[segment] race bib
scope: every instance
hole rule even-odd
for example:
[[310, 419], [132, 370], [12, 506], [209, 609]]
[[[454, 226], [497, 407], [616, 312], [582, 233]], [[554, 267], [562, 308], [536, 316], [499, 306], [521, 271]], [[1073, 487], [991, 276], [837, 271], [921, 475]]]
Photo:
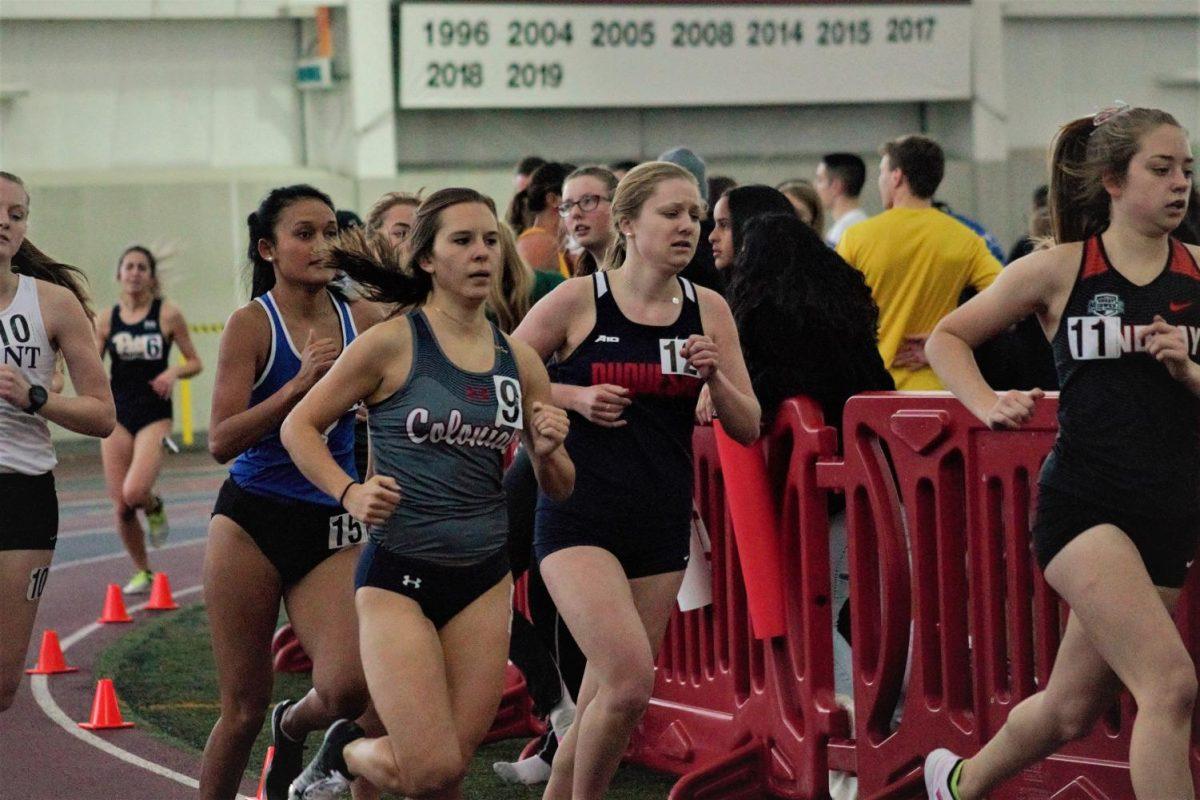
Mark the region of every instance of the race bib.
[[1079, 360], [1118, 359], [1121, 355], [1121, 318], [1117, 316], [1090, 316], [1086, 317], [1068, 317], [1067, 322], [1067, 336], [1072, 359]]
[[344, 513], [339, 515], [331, 516], [329, 520], [328, 549], [334, 550], [340, 549], [362, 543], [365, 533], [363, 524], [348, 513]]
[[495, 374], [494, 379], [495, 391], [497, 402], [497, 410], [494, 424], [498, 427], [523, 428], [523, 412], [520, 382], [514, 378]]
[[34, 602], [40, 599], [44, 591], [48, 579], [49, 571], [49, 566], [35, 568], [30, 574], [26, 597], [29, 602]]
[[693, 377], [699, 377], [699, 372], [682, 356], [682, 350], [686, 343], [685, 339], [660, 339], [660, 360], [661, 370], [664, 375], [681, 375]]

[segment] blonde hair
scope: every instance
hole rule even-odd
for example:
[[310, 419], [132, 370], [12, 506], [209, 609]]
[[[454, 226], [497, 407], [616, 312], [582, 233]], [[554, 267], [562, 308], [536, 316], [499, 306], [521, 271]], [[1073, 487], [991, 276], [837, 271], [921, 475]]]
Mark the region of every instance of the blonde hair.
[[532, 268], [527, 265], [518, 252], [515, 233], [506, 223], [500, 222], [499, 227], [501, 258], [501, 272], [499, 280], [494, 282], [486, 304], [495, 317], [497, 326], [505, 333], [511, 333], [519, 324], [529, 310], [534, 277]]
[[397, 191], [385, 193], [373, 204], [368, 213], [367, 224], [368, 230], [373, 233], [378, 232], [383, 222], [383, 218], [390, 209], [398, 205], [410, 205], [414, 207], [419, 207], [422, 201], [419, 192], [415, 194]]
[[815, 188], [809, 181], [801, 179], [795, 179], [784, 182], [777, 187], [780, 192], [803, 203], [810, 209], [812, 216], [809, 226], [818, 232], [823, 234], [825, 227], [824, 209], [820, 197]]
[[1110, 177], [1119, 182], [1124, 181], [1131, 159], [1139, 150], [1143, 136], [1164, 125], [1183, 128], [1171, 114], [1157, 109], [1122, 106], [1105, 110], [1093, 117], [1084, 117], [1071, 121], [1060, 128], [1051, 147], [1049, 202], [1051, 231], [1056, 243], [1083, 241], [1104, 231], [1110, 223], [1111, 199], [1103, 184], [1104, 177]]
[[619, 228], [622, 222], [636, 218], [659, 184], [668, 180], [686, 180], [699, 189], [699, 184], [691, 172], [673, 163], [661, 161], [651, 161], [640, 164], [629, 171], [619, 182], [613, 195], [611, 206], [612, 224], [615, 230], [616, 238], [605, 259], [602, 269], [609, 270], [618, 268], [624, 263], [627, 253], [626, 238]]

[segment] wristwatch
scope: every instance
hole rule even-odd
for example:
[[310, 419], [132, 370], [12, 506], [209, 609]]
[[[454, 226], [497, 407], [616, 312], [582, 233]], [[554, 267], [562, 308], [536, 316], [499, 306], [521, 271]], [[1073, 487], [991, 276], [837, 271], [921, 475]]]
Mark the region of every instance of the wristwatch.
[[31, 385], [28, 393], [29, 405], [23, 410], [27, 413], [34, 414], [44, 406], [48, 399], [48, 392], [43, 386], [37, 385]]

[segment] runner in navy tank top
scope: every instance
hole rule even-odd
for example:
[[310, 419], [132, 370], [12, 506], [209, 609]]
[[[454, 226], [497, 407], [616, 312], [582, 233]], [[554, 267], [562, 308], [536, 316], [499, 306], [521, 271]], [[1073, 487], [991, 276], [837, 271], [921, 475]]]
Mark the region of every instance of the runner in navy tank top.
[[[284, 700], [270, 714], [274, 754], [266, 776], [265, 797], [280, 800], [302, 766], [305, 735], [344, 716], [357, 717], [369, 699], [359, 657], [352, 579], [365, 528], [332, 496], [309, 483], [291, 461], [278, 436], [284, 417], [326, 372], [361, 327], [371, 322], [327, 287], [336, 274], [319, 260], [322, 246], [337, 233], [334, 212], [329, 196], [307, 185], [273, 189], [248, 220], [249, 258], [253, 266], [253, 300], [232, 314], [222, 334], [209, 433], [209, 449], [221, 463], [237, 458], [214, 506], [205, 561], [205, 595], [219, 677], [221, 712], [205, 747], [200, 780], [201, 798], [229, 798], [237, 792], [254, 739], [261, 728], [272, 685], [270, 649], [282, 599], [292, 626], [313, 663], [314, 686], [300, 701]], [[353, 412], [331, 422], [326, 432], [342, 463], [353, 471]]]
[[574, 495], [566, 501], [543, 496], [539, 501], [534, 547], [546, 585], [587, 659], [576, 719], [555, 757], [545, 796], [551, 800], [599, 798], [605, 793], [632, 731], [645, 708], [654, 680], [654, 660], [681, 582], [687, 554], [692, 494], [691, 436], [697, 395], [706, 384], [727, 432], [740, 442], [750, 442], [759, 435], [760, 411], [745, 368], [732, 315], [721, 296], [677, 277], [694, 255], [704, 208], [694, 176], [674, 164], [651, 162], [635, 168], [621, 180], [612, 198], [612, 217], [618, 238], [606, 270], [598, 276], [570, 279], [533, 307], [514, 335], [532, 344], [543, 358], [556, 357], [554, 400], [571, 410], [572, 426], [566, 446], [579, 472]]
[[[145, 549], [146, 534], [137, 515], [138, 509], [145, 512], [150, 542], [157, 548], [167, 538], [168, 526], [164, 504], [153, 490], [164, 459], [163, 439], [170, 434], [172, 414], [171, 394], [175, 381], [196, 376], [203, 368], [179, 307], [160, 296], [155, 255], [146, 247], [136, 244], [125, 249], [118, 262], [117, 275], [121, 297], [109, 315], [101, 315], [96, 321], [97, 338], [111, 362], [111, 386], [117, 410], [118, 428], [102, 442], [102, 455], [108, 492], [113, 504], [117, 531], [136, 571], [123, 589], [128, 595], [149, 592], [153, 576]], [[184, 358], [181, 364], [170, 364], [170, 350], [176, 342]]]
[[986, 386], [970, 349], [1034, 312], [1052, 342], [1060, 384], [1058, 437], [1040, 476], [1033, 544], [1044, 578], [1072, 609], [1047, 684], [1014, 708], [992, 741], [967, 761], [942, 748], [927, 756], [924, 773], [928, 797], [976, 800], [1022, 769], [1090, 731], [1124, 685], [1137, 704], [1129, 757], [1132, 786], [1138, 799], [1193, 798], [1190, 740], [1196, 686], [1195, 667], [1170, 616], [1195, 554], [1200, 524], [1200, 440], [1196, 418], [1200, 410], [1200, 250], [1169, 237], [1185, 215], [1194, 164], [1185, 130], [1165, 111], [1124, 106], [1066, 124], [1057, 136], [1051, 161], [1051, 214], [1057, 246], [1028, 255], [1007, 267], [991, 287], [941, 321], [927, 343], [927, 354], [938, 375], [978, 418], [993, 428], [1020, 428], [1031, 416], [1042, 391], [996, 393]]
[[[562, 445], [567, 433], [567, 414], [550, 405], [550, 385], [543, 366], [531, 348], [502, 334], [485, 316], [486, 301], [501, 272], [499, 225], [492, 200], [470, 189], [443, 189], [425, 199], [414, 217], [407, 271], [398, 264], [396, 249], [361, 232], [345, 233], [328, 258], [371, 291], [372, 299], [421, 308], [380, 324], [354, 344], [285, 422], [282, 439], [303, 473], [326, 492], [341, 495], [350, 510], [370, 525], [370, 541], [359, 564], [356, 595], [363, 659], [374, 707], [388, 735], [372, 739], [348, 719], [333, 724], [316, 756], [291, 785], [289, 797], [316, 800], [339, 797], [355, 776], [403, 797], [459, 797], [469, 761], [491, 725], [503, 691], [511, 612], [511, 588], [506, 555], [507, 522], [501, 481], [503, 453], [520, 434], [543, 489], [561, 499], [570, 493], [575, 473]], [[358, 401], [368, 403], [375, 474], [361, 483], [338, 462], [321, 432]]]

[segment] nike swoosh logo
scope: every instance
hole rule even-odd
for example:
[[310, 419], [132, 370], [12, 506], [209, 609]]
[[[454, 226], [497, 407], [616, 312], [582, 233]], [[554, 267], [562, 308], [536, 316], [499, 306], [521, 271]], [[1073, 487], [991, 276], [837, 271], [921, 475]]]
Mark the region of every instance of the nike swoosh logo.
[[1194, 303], [1194, 301], [1179, 302], [1171, 301], [1169, 304], [1169, 308], [1172, 313], [1177, 313], [1191, 307]]

